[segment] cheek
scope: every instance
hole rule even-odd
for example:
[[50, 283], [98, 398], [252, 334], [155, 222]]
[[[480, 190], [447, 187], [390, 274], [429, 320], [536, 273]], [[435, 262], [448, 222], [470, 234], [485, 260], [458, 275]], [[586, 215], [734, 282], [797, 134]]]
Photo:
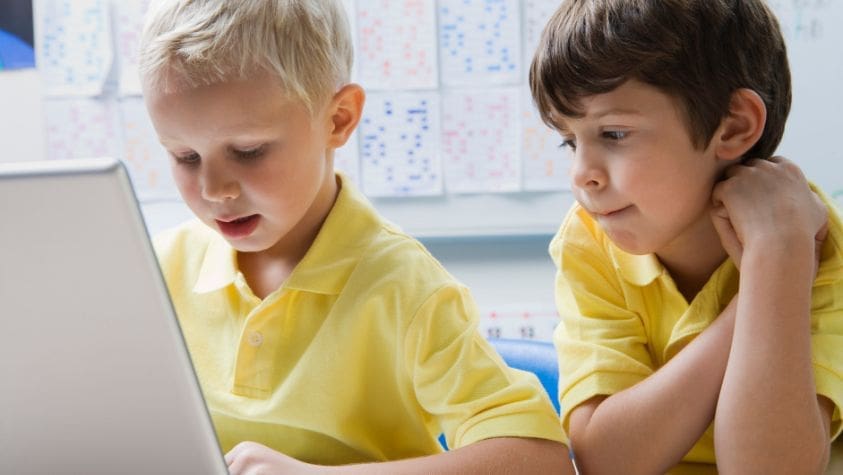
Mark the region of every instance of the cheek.
[[173, 178], [175, 184], [183, 198], [187, 201], [198, 199], [200, 193], [198, 181], [194, 175], [174, 165], [173, 170]]

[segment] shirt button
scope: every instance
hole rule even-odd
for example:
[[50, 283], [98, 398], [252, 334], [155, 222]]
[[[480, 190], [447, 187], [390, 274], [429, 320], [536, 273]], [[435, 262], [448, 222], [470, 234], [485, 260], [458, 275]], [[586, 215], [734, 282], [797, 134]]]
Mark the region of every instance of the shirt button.
[[256, 331], [251, 331], [248, 336], [248, 343], [254, 347], [258, 347], [262, 344], [263, 340], [263, 336], [260, 332]]

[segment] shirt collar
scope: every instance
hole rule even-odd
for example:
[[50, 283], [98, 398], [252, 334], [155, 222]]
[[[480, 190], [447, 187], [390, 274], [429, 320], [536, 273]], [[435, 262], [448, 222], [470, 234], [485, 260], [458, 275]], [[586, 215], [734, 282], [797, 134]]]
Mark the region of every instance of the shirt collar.
[[[568, 226], [568, 220], [575, 216], [582, 225], [601, 245], [612, 261], [613, 266], [621, 277], [631, 284], [641, 287], [648, 285], [664, 273], [664, 267], [658, 259], [655, 254], [635, 255], [624, 251], [615, 245], [597, 222], [579, 203], [575, 203], [571, 211], [566, 219], [566, 223], [563, 228]], [[554, 239], [554, 243], [562, 241]], [[552, 256], [555, 251], [551, 251]]]
[[221, 289], [233, 283], [239, 273], [236, 262], [236, 252], [224, 238], [216, 232], [214, 232], [202, 261], [198, 276], [193, 288], [193, 291], [197, 293], [206, 293]]
[[634, 285], [642, 287], [650, 284], [664, 272], [664, 267], [658, 259], [655, 254], [637, 255], [628, 253], [615, 246], [614, 243], [609, 242], [609, 252], [614, 266], [625, 280]]
[[359, 192], [345, 175], [338, 173], [340, 189], [337, 199], [310, 248], [289, 277], [284, 287], [294, 289], [332, 295], [339, 294], [351, 274], [370, 245], [386, 224], [379, 216], [367, 199]]
[[[334, 295], [339, 294], [363, 254], [384, 224], [370, 203], [343, 174], [337, 173], [339, 184], [339, 193], [333, 206], [310, 248], [284, 284], [284, 288]], [[193, 291], [199, 293], [213, 292], [234, 283], [238, 275], [236, 252], [221, 235], [214, 233], [203, 260]]]

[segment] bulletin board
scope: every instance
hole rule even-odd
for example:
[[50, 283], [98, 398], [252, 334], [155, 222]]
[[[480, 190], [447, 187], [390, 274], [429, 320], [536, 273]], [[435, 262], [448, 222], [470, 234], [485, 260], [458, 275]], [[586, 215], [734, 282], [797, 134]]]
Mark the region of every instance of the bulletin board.
[[[357, 131], [336, 156], [336, 167], [346, 173], [386, 216], [420, 238], [486, 235], [553, 234], [572, 200], [568, 190], [567, 161], [558, 147], [560, 138], [541, 123], [528, 95], [527, 70], [542, 28], [559, 2], [555, 0], [343, 0], [352, 29], [356, 56], [351, 80], [360, 83], [368, 93], [364, 114]], [[137, 74], [137, 48], [143, 16], [150, 0], [36, 0], [36, 61], [44, 82], [47, 155], [53, 159], [108, 155], [125, 160], [142, 203], [178, 200], [169, 172], [166, 155], [158, 143], [143, 105]], [[834, 140], [843, 126], [843, 92], [843, 57], [837, 47], [843, 40], [843, 2], [832, 0], [770, 0], [770, 4], [779, 15], [788, 44], [794, 81], [793, 111], [779, 152], [801, 164], [810, 178], [836, 197], [843, 195], [843, 149]]]

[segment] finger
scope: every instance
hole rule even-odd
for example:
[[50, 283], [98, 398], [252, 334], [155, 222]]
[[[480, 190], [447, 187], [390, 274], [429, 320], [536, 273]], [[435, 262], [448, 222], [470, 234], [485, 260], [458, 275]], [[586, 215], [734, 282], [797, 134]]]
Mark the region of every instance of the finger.
[[787, 160], [781, 157], [773, 157], [766, 159], [756, 158], [748, 159], [741, 164], [745, 167], [743, 168], [754, 169], [769, 169], [774, 167], [778, 165], [786, 165], [792, 163]]
[[712, 212], [712, 222], [724, 248], [732, 255], [732, 251], [741, 247], [737, 234], [728, 217], [724, 217], [722, 212], [713, 211]]
[[725, 208], [725, 199], [728, 195], [730, 189], [735, 182], [729, 180], [731, 179], [727, 178], [717, 183], [716, 183], [712, 190], [711, 196], [712, 210], [718, 213], [726, 213], [722, 217], [728, 217], [728, 214]]
[[244, 442], [240, 442], [227, 453], [225, 454], [224, 458], [226, 463], [229, 467], [233, 464], [240, 454], [245, 448]]
[[723, 179], [721, 183], [733, 177], [743, 170], [745, 168], [749, 166], [741, 163], [737, 164], [731, 165], [723, 171]]
[[719, 237], [723, 248], [732, 259], [736, 266], [739, 268], [742, 255], [742, 245], [724, 207], [716, 207], [711, 209], [711, 216], [712, 222]]
[[728, 210], [727, 210], [723, 201], [719, 199], [715, 199], [714, 194], [712, 194], [712, 205], [709, 211], [713, 217], [716, 217], [728, 220], [729, 218]]

